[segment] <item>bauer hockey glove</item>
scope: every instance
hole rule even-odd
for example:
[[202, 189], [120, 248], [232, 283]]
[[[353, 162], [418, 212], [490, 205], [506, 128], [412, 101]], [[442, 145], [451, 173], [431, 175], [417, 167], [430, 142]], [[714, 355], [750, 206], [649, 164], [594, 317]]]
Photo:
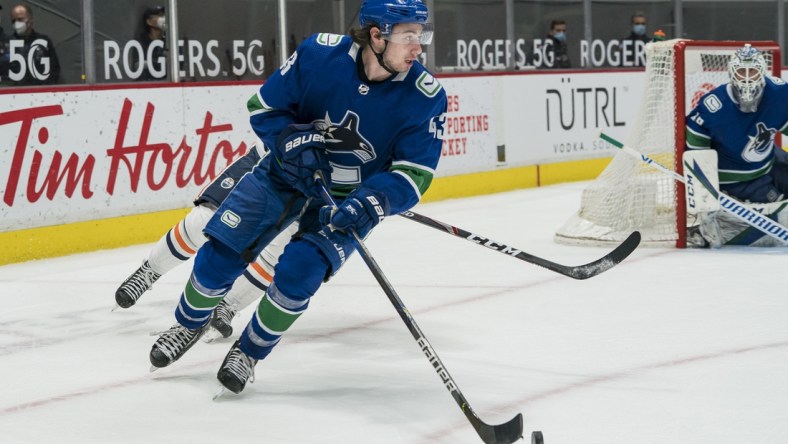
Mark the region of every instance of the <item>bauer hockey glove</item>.
[[358, 234], [363, 238], [388, 214], [389, 206], [387, 197], [381, 193], [362, 187], [351, 192], [343, 202], [336, 207], [325, 206], [320, 209], [320, 222], [329, 228], [347, 232], [351, 229], [355, 229]]
[[324, 135], [311, 124], [291, 124], [278, 136], [276, 151], [276, 160], [282, 170], [283, 177], [288, 184], [309, 197], [320, 198], [320, 194], [314, 185], [314, 176], [317, 171], [321, 171], [326, 183], [326, 187], [330, 189], [331, 173], [332, 169], [327, 158]]

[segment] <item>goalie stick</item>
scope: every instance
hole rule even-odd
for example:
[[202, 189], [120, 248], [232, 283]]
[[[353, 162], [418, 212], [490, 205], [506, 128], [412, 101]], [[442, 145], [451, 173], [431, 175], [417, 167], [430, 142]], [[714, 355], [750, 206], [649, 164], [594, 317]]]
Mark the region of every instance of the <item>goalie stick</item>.
[[[722, 192], [715, 189], [709, 182], [701, 170], [697, 169], [696, 165], [684, 164], [709, 192], [717, 197], [723, 210], [731, 214], [742, 221], [768, 235], [784, 243], [788, 243], [788, 229], [782, 225]], [[599, 137], [632, 156], [638, 158], [649, 165], [671, 176], [679, 182], [686, 184], [685, 177], [655, 161], [646, 155], [626, 146], [619, 141], [601, 131]]]
[[612, 251], [601, 258], [583, 265], [571, 266], [559, 264], [530, 254], [518, 249], [470, 232], [458, 227], [450, 225], [411, 211], [400, 213], [402, 217], [467, 240], [474, 243], [524, 261], [572, 278], [580, 280], [590, 278], [610, 269], [622, 261], [632, 253], [640, 243], [641, 237], [639, 232], [635, 231]]
[[[359, 253], [403, 321], [406, 325], [419, 346], [466, 417], [485, 444], [510, 444], [522, 438], [523, 432], [523, 423], [522, 414], [518, 413], [514, 418], [505, 423], [497, 425], [490, 425], [484, 422], [477, 416], [431, 345], [392, 286], [387, 279], [355, 229], [351, 229], [350, 231]], [[315, 178], [316, 184], [326, 204], [336, 207], [336, 203], [328, 192], [319, 173]]]

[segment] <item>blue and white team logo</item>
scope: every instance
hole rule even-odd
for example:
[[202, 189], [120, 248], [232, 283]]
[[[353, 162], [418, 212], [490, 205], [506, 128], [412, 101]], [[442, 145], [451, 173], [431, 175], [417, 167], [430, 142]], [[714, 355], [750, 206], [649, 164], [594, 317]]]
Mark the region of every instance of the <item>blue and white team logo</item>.
[[759, 122], [756, 124], [757, 134], [754, 136], [749, 136], [750, 141], [742, 152], [742, 158], [749, 162], [755, 163], [763, 161], [765, 159], [771, 154], [775, 135], [778, 130], [771, 128], [767, 128], [763, 122]]
[[235, 183], [233, 178], [228, 177], [224, 179], [223, 179], [221, 183], [220, 184], [221, 188], [226, 189], [231, 189], [234, 187]]
[[416, 83], [417, 88], [426, 96], [430, 98], [435, 97], [442, 88], [441, 84], [431, 75], [427, 72], [423, 72], [417, 80]]
[[703, 102], [707, 109], [712, 113], [714, 113], [722, 109], [722, 103], [716, 95], [712, 94], [704, 98]]
[[319, 33], [316, 40], [318, 44], [331, 47], [336, 46], [341, 42], [343, 36], [342, 35], [327, 33]]
[[241, 217], [232, 211], [230, 210], [225, 210], [221, 216], [221, 222], [231, 228], [236, 228], [241, 222]]
[[365, 138], [360, 134], [359, 129], [360, 117], [355, 113], [351, 111], [347, 111], [341, 122], [335, 123], [331, 121], [330, 117], [327, 112], [324, 122], [315, 122], [315, 126], [324, 133], [327, 151], [340, 154], [345, 153], [352, 154], [360, 159], [364, 163], [370, 162], [376, 158], [376, 154], [373, 145]]

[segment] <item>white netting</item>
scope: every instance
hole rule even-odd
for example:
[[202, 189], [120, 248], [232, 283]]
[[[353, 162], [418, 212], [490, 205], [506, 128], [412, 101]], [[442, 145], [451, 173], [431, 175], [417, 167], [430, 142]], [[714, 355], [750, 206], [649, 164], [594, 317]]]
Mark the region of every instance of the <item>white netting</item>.
[[[562, 243], [598, 245], [608, 243], [621, 243], [634, 229], [641, 232], [643, 244], [654, 246], [674, 246], [681, 235], [677, 222], [677, 206], [684, 205], [683, 196], [677, 196], [677, 184], [674, 179], [626, 153], [620, 152], [594, 182], [583, 192], [580, 210], [556, 232], [555, 240]], [[677, 109], [684, 108], [688, 112], [704, 93], [728, 81], [727, 62], [731, 54], [745, 42], [726, 42], [715, 47], [708, 42], [672, 40], [646, 45], [646, 58], [644, 93], [640, 108], [625, 144], [643, 153], [664, 166], [676, 170], [676, 159], [680, 159], [683, 148], [683, 139], [677, 144], [677, 125], [684, 126], [684, 116], [677, 117]], [[683, 78], [684, 94], [678, 97], [675, 78], [680, 74]], [[766, 54], [771, 69], [771, 52]]]

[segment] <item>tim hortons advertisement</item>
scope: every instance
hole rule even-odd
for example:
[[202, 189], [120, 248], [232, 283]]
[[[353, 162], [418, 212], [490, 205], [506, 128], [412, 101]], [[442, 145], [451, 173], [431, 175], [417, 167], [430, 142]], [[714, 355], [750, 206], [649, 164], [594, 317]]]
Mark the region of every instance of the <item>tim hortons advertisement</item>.
[[[260, 85], [241, 82], [224, 85], [170, 86], [134, 89], [130, 86], [60, 89], [0, 95], [0, 232], [189, 207], [195, 194], [230, 163], [258, 142], [249, 125], [245, 103]], [[449, 76], [440, 78], [448, 97], [448, 108], [443, 128], [443, 152], [436, 176], [441, 177], [539, 164], [612, 156], [616, 150], [597, 139], [597, 128], [616, 128], [616, 133], [625, 134], [636, 115], [641, 95], [642, 73], [577, 73], [558, 74], [518, 73]]]
[[0, 109], [0, 232], [187, 207], [196, 193], [230, 163], [248, 150], [257, 141], [249, 126], [245, 103], [258, 86], [229, 85], [212, 87], [170, 87], [139, 89], [115, 89], [14, 94], [3, 94]]

